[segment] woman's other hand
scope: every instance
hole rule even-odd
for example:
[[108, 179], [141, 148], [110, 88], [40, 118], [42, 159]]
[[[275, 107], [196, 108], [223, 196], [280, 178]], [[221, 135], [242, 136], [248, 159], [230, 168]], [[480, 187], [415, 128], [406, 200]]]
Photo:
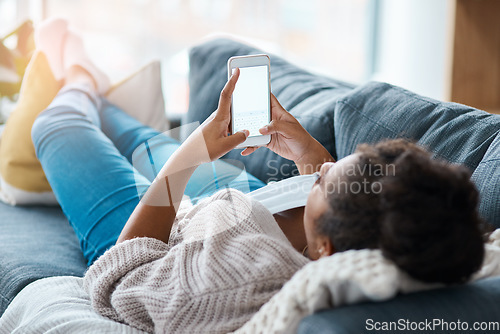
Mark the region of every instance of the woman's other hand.
[[[271, 141], [265, 146], [279, 155], [295, 162], [301, 174], [308, 174], [316, 172], [325, 161], [335, 161], [326, 149], [307, 132], [298, 121], [298, 120], [283, 108], [275, 96], [271, 93], [271, 107], [272, 121], [267, 125], [260, 129], [260, 133], [264, 135], [271, 135]], [[245, 156], [254, 152], [259, 147], [248, 147], [241, 154]]]

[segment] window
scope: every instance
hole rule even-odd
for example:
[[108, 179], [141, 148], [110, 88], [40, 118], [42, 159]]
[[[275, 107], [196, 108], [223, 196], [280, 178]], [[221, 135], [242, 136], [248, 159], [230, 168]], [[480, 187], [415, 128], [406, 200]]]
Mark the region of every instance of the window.
[[118, 80], [155, 58], [163, 61], [163, 79], [168, 113], [186, 112], [188, 100], [187, 77], [188, 70], [187, 50], [207, 36], [218, 34], [232, 35], [264, 50], [281, 56], [300, 66], [317, 73], [356, 83], [362, 83], [371, 79], [386, 81], [434, 98], [447, 100], [447, 70], [449, 66], [449, 24], [450, 2], [444, 0], [191, 0], [0, 0], [0, 37], [29, 17], [37, 24], [43, 17], [60, 16], [68, 18], [73, 25], [83, 32], [90, 55], [114, 80]]
[[164, 86], [167, 103], [167, 112], [179, 113], [186, 111], [188, 98], [187, 83], [188, 70], [187, 49], [209, 35], [222, 34], [231, 35], [254, 45], [268, 52], [279, 55], [305, 68], [321, 74], [356, 82], [366, 81], [371, 73], [370, 61], [371, 57], [370, 43], [373, 8], [373, 0], [153, 0], [0, 0], [0, 18], [3, 28], [13, 26], [13, 16], [18, 21], [30, 16], [36, 23], [43, 17], [59, 16], [68, 18], [73, 25], [83, 32], [89, 54], [114, 80], [118, 80], [154, 59], [163, 60]]

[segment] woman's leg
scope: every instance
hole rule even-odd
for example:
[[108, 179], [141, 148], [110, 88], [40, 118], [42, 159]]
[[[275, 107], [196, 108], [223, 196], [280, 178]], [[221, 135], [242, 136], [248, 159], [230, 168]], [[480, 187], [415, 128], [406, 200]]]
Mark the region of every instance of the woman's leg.
[[[117, 148], [142, 175], [152, 182], [164, 164], [180, 145], [178, 141], [149, 127], [144, 125], [115, 106], [104, 101], [100, 116], [102, 130], [111, 140]], [[212, 163], [208, 163], [198, 167], [188, 183], [185, 192], [194, 201], [209, 196], [220, 189], [227, 187], [234, 188], [244, 192], [252, 191], [266, 185], [261, 181], [245, 172], [243, 164], [236, 166], [227, 162], [219, 160]]]
[[36, 152], [55, 195], [80, 241], [81, 248], [89, 264], [96, 260], [104, 251], [114, 245], [124, 225], [139, 201], [138, 190], [143, 193], [151, 183], [146, 178], [137, 172], [99, 128], [100, 121], [98, 111], [100, 100], [93, 91], [85, 86], [76, 84], [65, 86], [47, 109], [39, 115], [33, 126], [32, 137]]

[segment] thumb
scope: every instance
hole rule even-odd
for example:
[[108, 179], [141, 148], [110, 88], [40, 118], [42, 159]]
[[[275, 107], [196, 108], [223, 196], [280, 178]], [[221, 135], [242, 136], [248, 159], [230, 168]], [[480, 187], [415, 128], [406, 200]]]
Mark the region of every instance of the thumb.
[[234, 134], [224, 138], [224, 140], [222, 144], [224, 148], [225, 152], [231, 150], [237, 146], [245, 141], [249, 135], [249, 131], [247, 130], [242, 130], [235, 133]]

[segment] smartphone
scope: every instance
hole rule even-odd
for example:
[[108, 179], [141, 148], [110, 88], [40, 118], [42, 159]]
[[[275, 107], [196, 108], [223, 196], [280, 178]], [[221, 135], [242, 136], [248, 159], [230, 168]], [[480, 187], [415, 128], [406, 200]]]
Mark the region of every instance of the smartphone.
[[240, 75], [237, 82], [232, 96], [231, 111], [231, 130], [233, 134], [241, 130], [249, 130], [249, 135], [246, 141], [235, 148], [263, 146], [269, 143], [271, 139], [271, 135], [264, 135], [260, 134], [259, 129], [268, 124], [271, 120], [270, 95], [270, 58], [266, 55], [251, 55], [232, 57], [228, 60], [228, 78], [230, 78], [236, 68], [240, 68]]

